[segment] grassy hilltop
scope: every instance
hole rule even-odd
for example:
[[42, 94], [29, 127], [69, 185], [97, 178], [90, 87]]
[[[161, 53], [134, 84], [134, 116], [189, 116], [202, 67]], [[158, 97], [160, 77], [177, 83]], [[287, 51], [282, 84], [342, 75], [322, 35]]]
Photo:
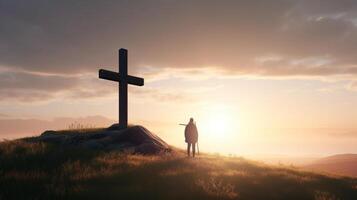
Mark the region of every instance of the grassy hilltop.
[[133, 155], [126, 153], [98, 151], [75, 148], [69, 149], [62, 149], [55, 145], [40, 143], [28, 143], [19, 140], [15, 141], [0, 142], [0, 199], [243, 199], [315, 199], [319, 200], [336, 199], [357, 199], [357, 179], [342, 177], [335, 177], [313, 173], [287, 167], [270, 166], [240, 158], [232, 158], [209, 155], [202, 155], [194, 159], [185, 157], [183, 153], [179, 151], [173, 153], [153, 156]]

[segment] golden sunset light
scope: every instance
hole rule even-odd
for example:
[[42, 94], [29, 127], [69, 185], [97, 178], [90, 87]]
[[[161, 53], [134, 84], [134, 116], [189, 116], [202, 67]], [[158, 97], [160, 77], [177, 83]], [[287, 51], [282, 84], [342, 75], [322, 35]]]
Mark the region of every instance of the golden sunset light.
[[0, 0], [0, 199], [227, 199], [331, 199], [357, 200], [357, 0], [149, 0], [65, 0], [59, 1], [37, 0]]
[[213, 104], [213, 109], [210, 109], [205, 112], [203, 112], [202, 117], [198, 117], [201, 119], [200, 124], [201, 129], [203, 133], [208, 134], [206, 135], [214, 141], [210, 141], [213, 142], [216, 140], [225, 140], [225, 138], [230, 138], [236, 134], [239, 134], [237, 133], [233, 133], [238, 130], [238, 126], [234, 122], [239, 120], [235, 117], [235, 116], [231, 114], [229, 110], [217, 107], [215, 109]]

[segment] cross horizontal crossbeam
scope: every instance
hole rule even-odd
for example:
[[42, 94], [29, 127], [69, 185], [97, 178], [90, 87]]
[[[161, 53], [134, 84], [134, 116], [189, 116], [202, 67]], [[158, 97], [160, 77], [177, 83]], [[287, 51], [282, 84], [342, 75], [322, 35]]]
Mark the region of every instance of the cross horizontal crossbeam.
[[[108, 80], [115, 81], [120, 83], [122, 78], [121, 79], [120, 73], [118, 73], [110, 71], [104, 69], [100, 69], [99, 72], [99, 78]], [[125, 78], [128, 84], [136, 85], [139, 86], [143, 86], [144, 84], [144, 79], [142, 78], [137, 77], [129, 75], [128, 74]]]

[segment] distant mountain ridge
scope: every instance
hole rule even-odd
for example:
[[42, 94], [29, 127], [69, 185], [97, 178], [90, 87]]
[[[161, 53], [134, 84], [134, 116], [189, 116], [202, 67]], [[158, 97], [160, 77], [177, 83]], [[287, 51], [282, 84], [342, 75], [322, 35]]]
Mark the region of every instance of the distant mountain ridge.
[[59, 130], [71, 128], [70, 126], [74, 124], [75, 126], [79, 125], [94, 127], [106, 127], [114, 123], [115, 120], [110, 119], [106, 117], [98, 115], [93, 116], [77, 117], [60, 117], [49, 120], [43, 119], [39, 119], [31, 118], [27, 119], [13, 118], [8, 118], [0, 119], [0, 139], [4, 138], [6, 139], [10, 139], [29, 136], [34, 135], [45, 130], [52, 129]]
[[304, 168], [311, 170], [317, 170], [340, 175], [357, 177], [357, 154], [337, 154], [331, 156], [325, 157], [312, 162], [312, 163], [305, 165]]

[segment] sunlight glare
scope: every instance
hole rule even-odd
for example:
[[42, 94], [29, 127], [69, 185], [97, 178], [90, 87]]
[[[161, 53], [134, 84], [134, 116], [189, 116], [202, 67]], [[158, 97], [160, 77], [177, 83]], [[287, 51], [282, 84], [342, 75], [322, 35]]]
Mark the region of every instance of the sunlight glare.
[[204, 113], [201, 120], [199, 125], [204, 134], [209, 137], [211, 141], [220, 140], [226, 140], [230, 138], [236, 130], [237, 126], [238, 125], [233, 122], [237, 121], [236, 117], [232, 114], [230, 110], [226, 108], [214, 108]]

